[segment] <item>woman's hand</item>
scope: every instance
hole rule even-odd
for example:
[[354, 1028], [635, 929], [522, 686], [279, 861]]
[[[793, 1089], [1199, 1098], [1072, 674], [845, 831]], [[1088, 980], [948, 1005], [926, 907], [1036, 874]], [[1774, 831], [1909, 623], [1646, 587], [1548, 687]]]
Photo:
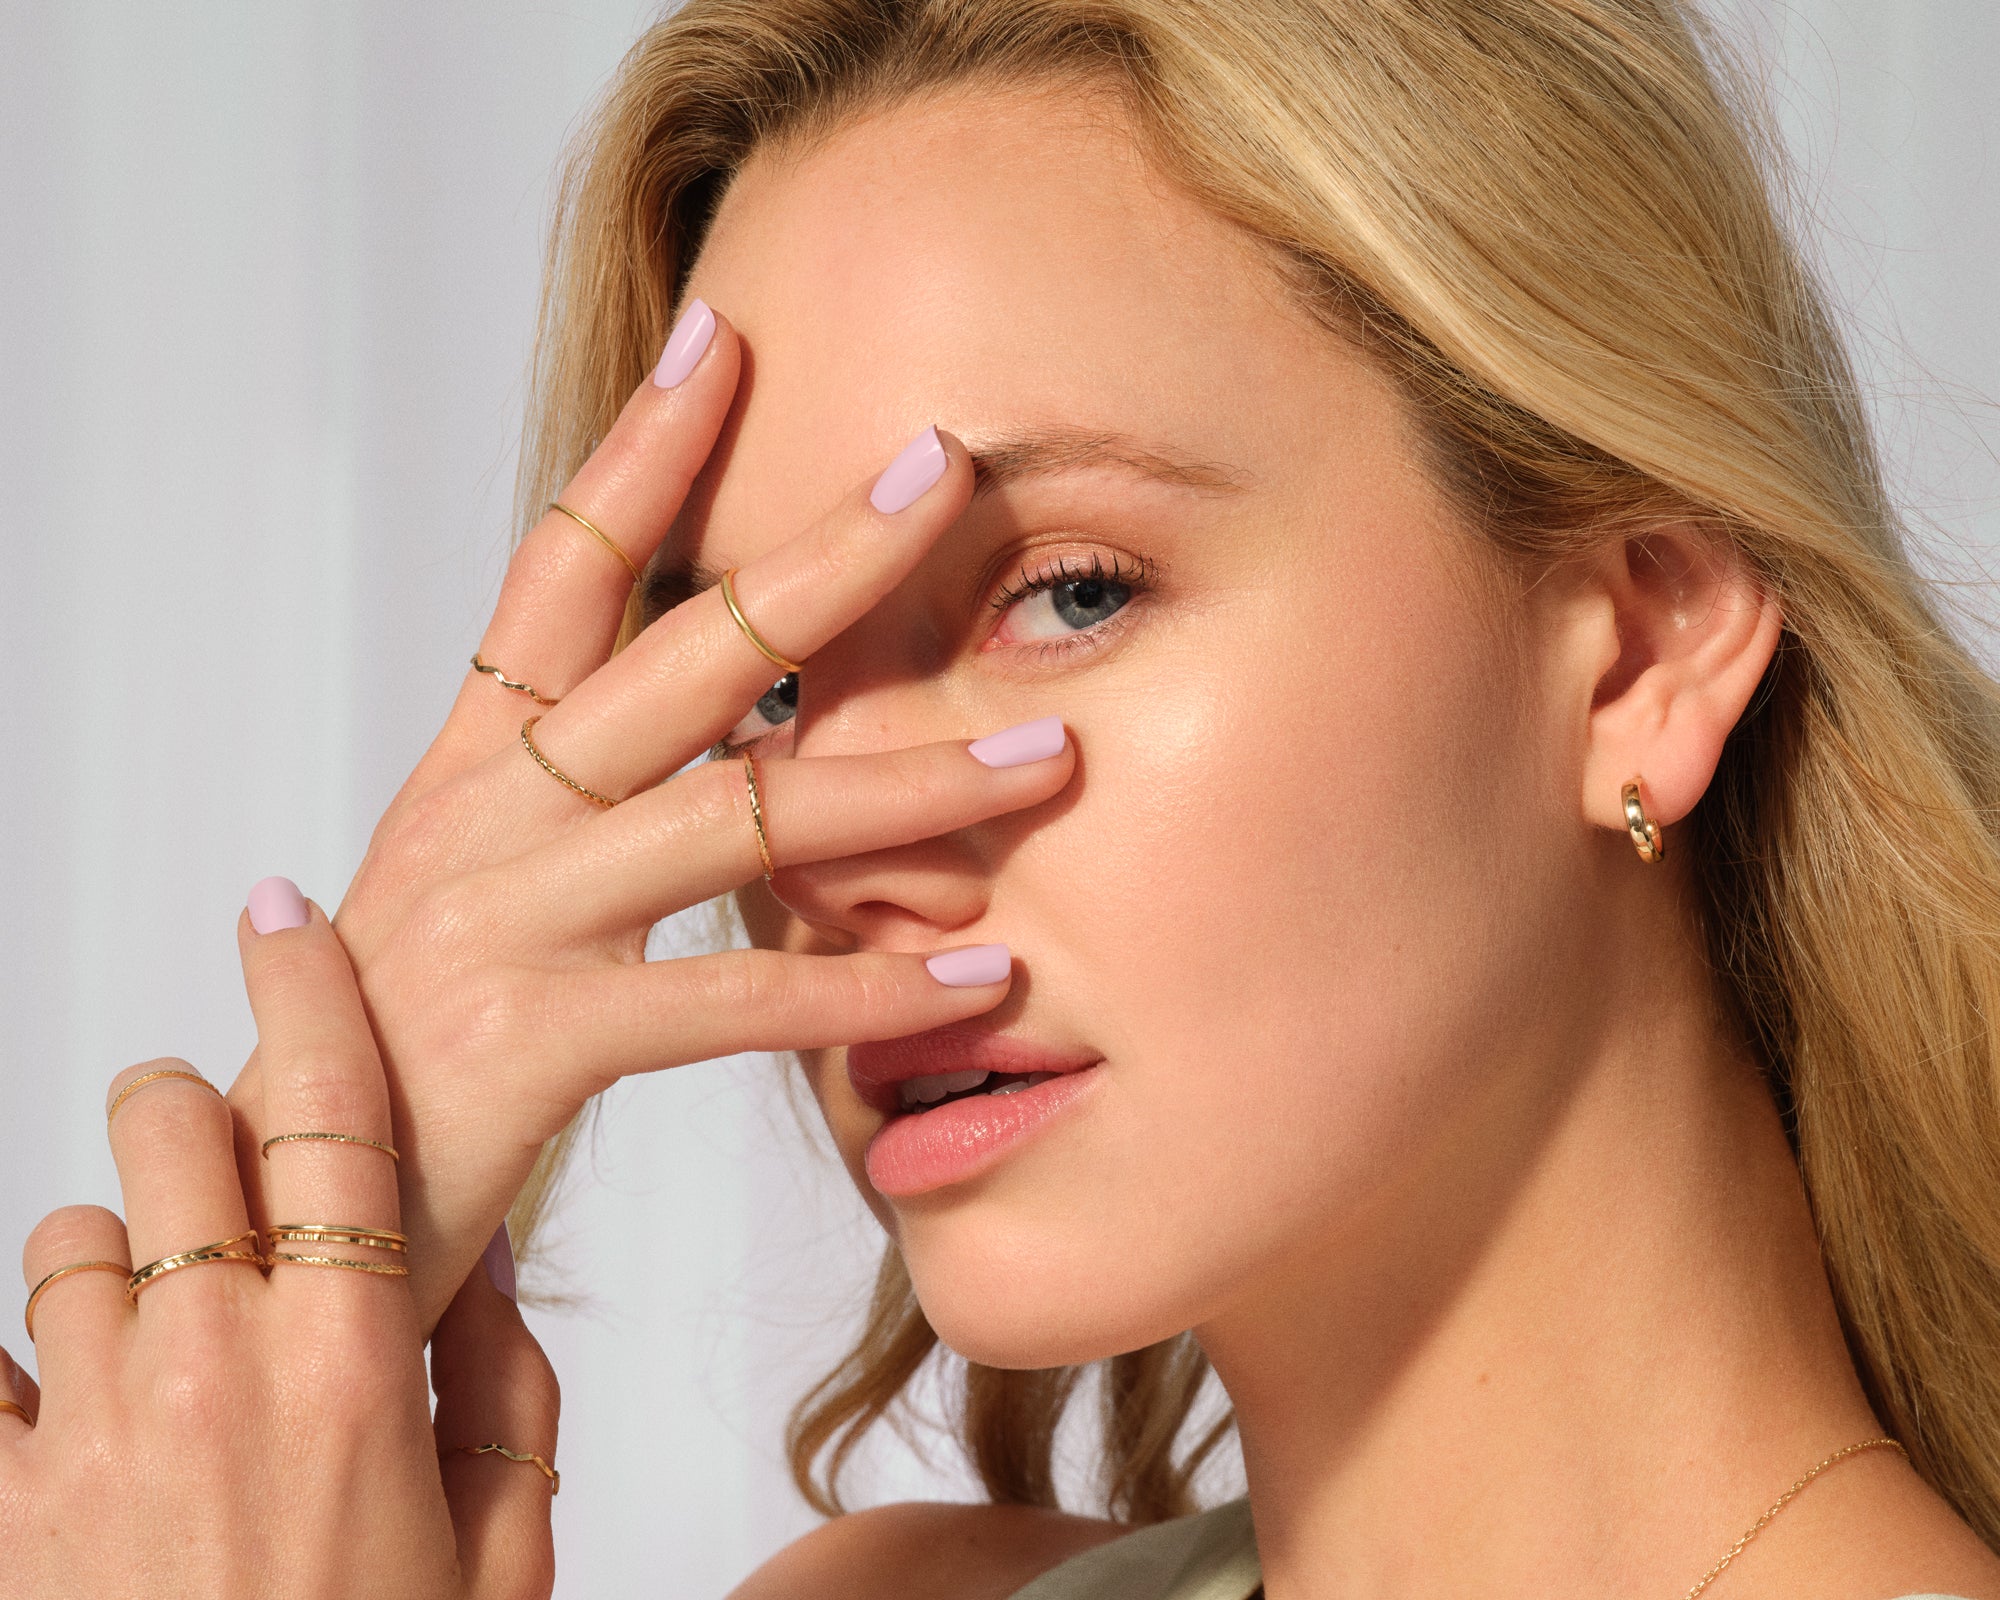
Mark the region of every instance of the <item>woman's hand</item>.
[[[514, 555], [480, 658], [559, 706], [538, 705], [486, 675], [470, 671], [445, 726], [385, 815], [335, 920], [352, 957], [389, 1074], [419, 1315], [428, 1323], [466, 1273], [548, 1140], [594, 1095], [622, 1076], [746, 1051], [809, 1048], [901, 1036], [981, 1014], [1004, 997], [1008, 980], [952, 987], [926, 968], [926, 952], [820, 955], [753, 949], [644, 963], [644, 936], [654, 921], [755, 880], [763, 872], [742, 761], [708, 763], [663, 783], [733, 728], [781, 672], [735, 623], [718, 588], [695, 593], [611, 656], [632, 576], [619, 552], [642, 568], [667, 532], [717, 436], [738, 381], [739, 350], [733, 331], [696, 302], [667, 348], [694, 368], [675, 388], [644, 381], [562, 500], [618, 542], [615, 552], [559, 511], [544, 517]], [[801, 662], [889, 594], [970, 500], [973, 470], [963, 445], [927, 431], [875, 483], [854, 486], [817, 525], [742, 566], [733, 589], [750, 623], [779, 655]], [[1067, 782], [1074, 761], [1067, 741], [1052, 758], [992, 768], [956, 740], [864, 756], [760, 762], [756, 779], [775, 868], [905, 844], [1049, 798]], [[533, 742], [553, 768], [619, 805], [606, 810], [550, 774], [523, 745], [522, 722], [537, 713]], [[254, 1070], [231, 1096], [263, 1134], [286, 1130], [257, 1120]]]
[[[299, 1140], [272, 1149], [265, 1192], [279, 1226], [310, 1237], [271, 1244], [273, 1253], [359, 1263], [376, 1271], [277, 1259], [264, 1274], [241, 1183], [230, 1107], [182, 1062], [158, 1061], [122, 1073], [112, 1086], [110, 1133], [128, 1220], [95, 1206], [59, 1209], [37, 1226], [24, 1253], [41, 1387], [0, 1354], [0, 1379], [12, 1401], [0, 1421], [0, 1595], [56, 1600], [151, 1595], [526, 1599], [551, 1593], [550, 1482], [533, 1464], [457, 1448], [497, 1443], [546, 1460], [554, 1455], [557, 1397], [553, 1374], [510, 1300], [475, 1270], [439, 1324], [432, 1354], [440, 1406], [433, 1431], [418, 1320], [397, 1250], [375, 1242], [399, 1235], [397, 1186], [391, 1159], [368, 1146]], [[382, 1142], [390, 1133], [385, 1082], [348, 961], [326, 918], [314, 908], [303, 925], [263, 934], [239, 927], [245, 975], [258, 1024], [262, 1111], [288, 1128], [341, 1127]], [[132, 1261], [169, 1263], [128, 1296]], [[174, 1256], [208, 1247], [214, 1259], [173, 1266]]]

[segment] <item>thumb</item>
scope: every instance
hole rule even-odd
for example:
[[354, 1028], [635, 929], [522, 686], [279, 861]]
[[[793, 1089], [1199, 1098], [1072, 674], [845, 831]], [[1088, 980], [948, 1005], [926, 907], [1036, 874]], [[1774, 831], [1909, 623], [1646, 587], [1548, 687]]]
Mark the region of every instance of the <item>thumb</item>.
[[559, 1404], [558, 1382], [546, 1355], [527, 1328], [513, 1298], [513, 1255], [504, 1222], [485, 1254], [447, 1308], [431, 1339], [431, 1374], [437, 1401], [435, 1427], [443, 1484], [455, 1526], [459, 1561], [468, 1594], [478, 1600], [547, 1600], [555, 1582], [551, 1506], [557, 1483], [529, 1457], [537, 1457], [553, 1471]]

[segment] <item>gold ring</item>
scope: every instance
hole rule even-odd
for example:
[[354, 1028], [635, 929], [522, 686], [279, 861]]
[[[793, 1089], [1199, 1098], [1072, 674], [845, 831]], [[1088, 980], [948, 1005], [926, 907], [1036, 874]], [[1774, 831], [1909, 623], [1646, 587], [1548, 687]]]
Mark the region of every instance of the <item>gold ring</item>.
[[128, 1302], [135, 1303], [145, 1287], [165, 1274], [193, 1265], [229, 1261], [243, 1261], [262, 1267], [265, 1263], [265, 1257], [254, 1249], [247, 1252], [233, 1248], [245, 1241], [258, 1241], [258, 1231], [253, 1228], [232, 1238], [161, 1258], [133, 1272], [127, 1282], [126, 1295]]
[[551, 502], [550, 510], [561, 513], [573, 520], [591, 534], [620, 560], [627, 567], [635, 584], [642, 580], [640, 570], [628, 554], [600, 528], [579, 513], [559, 501]]
[[548, 773], [569, 788], [600, 807], [609, 808], [616, 805], [617, 801], [584, 786], [563, 773], [548, 761], [532, 740], [530, 730], [541, 719], [539, 714], [526, 720], [521, 729], [520, 738], [535, 761]]
[[533, 1465], [550, 1480], [552, 1495], [559, 1493], [560, 1473], [538, 1454], [517, 1452], [497, 1443], [477, 1446], [465, 1445], [456, 1447], [456, 1453], [475, 1456], [487, 1453], [497, 1453], [509, 1461]]
[[1621, 800], [1627, 827], [1637, 852], [1642, 860], [1652, 864], [1664, 858], [1664, 841], [1659, 826], [1646, 815], [1641, 799], [1639, 778], [1623, 785]]
[[24, 1325], [31, 1343], [34, 1339], [33, 1320], [36, 1307], [44, 1292], [55, 1283], [68, 1276], [87, 1271], [110, 1271], [123, 1278], [129, 1278], [132, 1269], [127, 1264], [98, 1260], [92, 1260], [65, 1265], [54, 1270], [37, 1283], [28, 1298], [24, 1312]]
[[407, 1237], [398, 1232], [355, 1225], [323, 1223], [293, 1223], [273, 1226], [263, 1230], [270, 1243], [290, 1242], [368, 1246], [398, 1253], [407, 1252]]
[[0, 1399], [0, 1412], [10, 1412], [18, 1416], [31, 1427], [35, 1424], [25, 1408], [17, 1402], [12, 1400]]
[[161, 1069], [143, 1074], [127, 1083], [112, 1102], [106, 1113], [107, 1132], [118, 1111], [127, 1098], [141, 1088], [155, 1082], [168, 1079], [178, 1079], [197, 1084], [217, 1094], [221, 1093], [214, 1084], [197, 1073], [179, 1069]]
[[744, 758], [751, 814], [756, 833], [758, 848], [764, 864], [764, 877], [767, 883], [771, 881], [774, 870], [766, 839], [753, 759], [749, 753], [745, 751]]
[[733, 618], [751, 643], [768, 658], [788, 672], [801, 671], [799, 664], [790, 661], [776, 651], [758, 634], [742, 611], [733, 590], [733, 576], [740, 568], [732, 567], [724, 572], [720, 581], [720, 586], [726, 604]]
[[274, 1252], [265, 1259], [270, 1266], [282, 1263], [305, 1265], [310, 1267], [343, 1269], [386, 1276], [407, 1277], [411, 1274], [407, 1265], [370, 1262], [341, 1257]]
[[481, 655], [476, 652], [470, 659], [472, 667], [478, 672], [491, 675], [502, 687], [525, 695], [537, 703], [546, 706], [553, 706], [559, 703], [559, 698], [545, 697], [528, 684], [508, 679], [498, 667], [483, 662]]
[[368, 1147], [386, 1154], [394, 1161], [400, 1162], [399, 1152], [387, 1143], [348, 1134], [320, 1131], [301, 1131], [274, 1136], [262, 1142], [261, 1153], [267, 1159], [271, 1147], [282, 1143], [298, 1141], [323, 1141], [350, 1144]]

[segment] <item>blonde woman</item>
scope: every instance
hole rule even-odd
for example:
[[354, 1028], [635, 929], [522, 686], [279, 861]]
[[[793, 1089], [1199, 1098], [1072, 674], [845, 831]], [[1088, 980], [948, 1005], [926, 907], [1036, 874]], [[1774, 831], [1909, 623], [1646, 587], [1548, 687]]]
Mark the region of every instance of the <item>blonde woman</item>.
[[[794, 1470], [828, 1512], [846, 1454], [942, 1343], [963, 1387], [962, 1431], [992, 1504], [893, 1506], [836, 1518], [746, 1579], [738, 1594], [1189, 1600], [1379, 1596], [2000, 1596], [2000, 697], [1946, 630], [1905, 557], [1834, 326], [1775, 215], [1766, 139], [1693, 16], [1674, 0], [691, 0], [635, 47], [582, 148], [553, 249], [524, 486], [531, 524], [449, 723], [392, 808], [337, 916], [386, 1070], [410, 1276], [355, 1286], [334, 1334], [413, 1356], [511, 1204], [520, 1233], [578, 1108], [617, 1077], [750, 1049], [794, 1050], [888, 1244], [865, 1336], [794, 1418]], [[1087, 1368], [1101, 1376], [1102, 1518], [1055, 1508], [1052, 1434]], [[178, 1272], [117, 1317], [137, 1340], [156, 1311], [214, 1329], [223, 1295], [275, 1296], [307, 1273]], [[1197, 1513], [1189, 1480], [1218, 1437], [1183, 1427], [1211, 1368], [1234, 1406], [1249, 1499]], [[239, 1150], [341, 1117], [258, 1061], [234, 1088]], [[753, 947], [642, 965], [653, 920], [733, 890]], [[470, 1563], [468, 1593], [545, 1593], [546, 1547], [523, 1500], [515, 1564]], [[444, 1501], [421, 1530], [324, 1558], [348, 1580], [451, 1537]], [[553, 1411], [486, 1399], [516, 1458], [552, 1458]], [[373, 1081], [336, 962], [312, 980], [349, 1025], [328, 1083]], [[272, 1161], [244, 1159], [244, 1215], [270, 1224]], [[445, 1456], [448, 1467], [539, 1480], [532, 1461]], [[315, 1503], [335, 1527], [354, 1492], [336, 1474]], [[346, 1413], [332, 1385], [304, 1408], [324, 1431]]]

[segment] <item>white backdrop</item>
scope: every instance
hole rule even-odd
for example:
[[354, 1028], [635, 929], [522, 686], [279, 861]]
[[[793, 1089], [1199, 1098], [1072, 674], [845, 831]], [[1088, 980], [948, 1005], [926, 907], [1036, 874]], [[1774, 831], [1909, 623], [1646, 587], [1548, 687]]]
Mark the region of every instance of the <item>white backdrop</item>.
[[[331, 906], [359, 860], [370, 826], [446, 710], [503, 569], [513, 450], [551, 172], [574, 119], [655, 8], [632, 0], [490, 0], [281, 8], [207, 0], [163, 8], [9, 0], [0, 6], [0, 659], [7, 708], [0, 787], [0, 1238], [8, 1249], [55, 1203], [117, 1200], [99, 1109], [105, 1079], [128, 1062], [175, 1052], [226, 1078], [250, 1044], [231, 931], [248, 884], [279, 871]], [[565, 1380], [560, 1595], [717, 1594], [812, 1519], [785, 1480], [777, 1440], [784, 1406], [839, 1342], [864, 1291], [875, 1239], [844, 1181], [800, 1133], [768, 1059], [735, 1059], [625, 1086], [561, 1233], [575, 1307], [533, 1316]], [[1729, 0], [1729, 14], [1762, 55], [1875, 386], [1897, 473], [1942, 573], [1974, 579], [2000, 550], [2000, 433], [1986, 398], [2000, 394], [1999, 9], [1983, 0]], [[874, 1457], [867, 1498], [964, 1494], [963, 1475], [894, 1447]]]

